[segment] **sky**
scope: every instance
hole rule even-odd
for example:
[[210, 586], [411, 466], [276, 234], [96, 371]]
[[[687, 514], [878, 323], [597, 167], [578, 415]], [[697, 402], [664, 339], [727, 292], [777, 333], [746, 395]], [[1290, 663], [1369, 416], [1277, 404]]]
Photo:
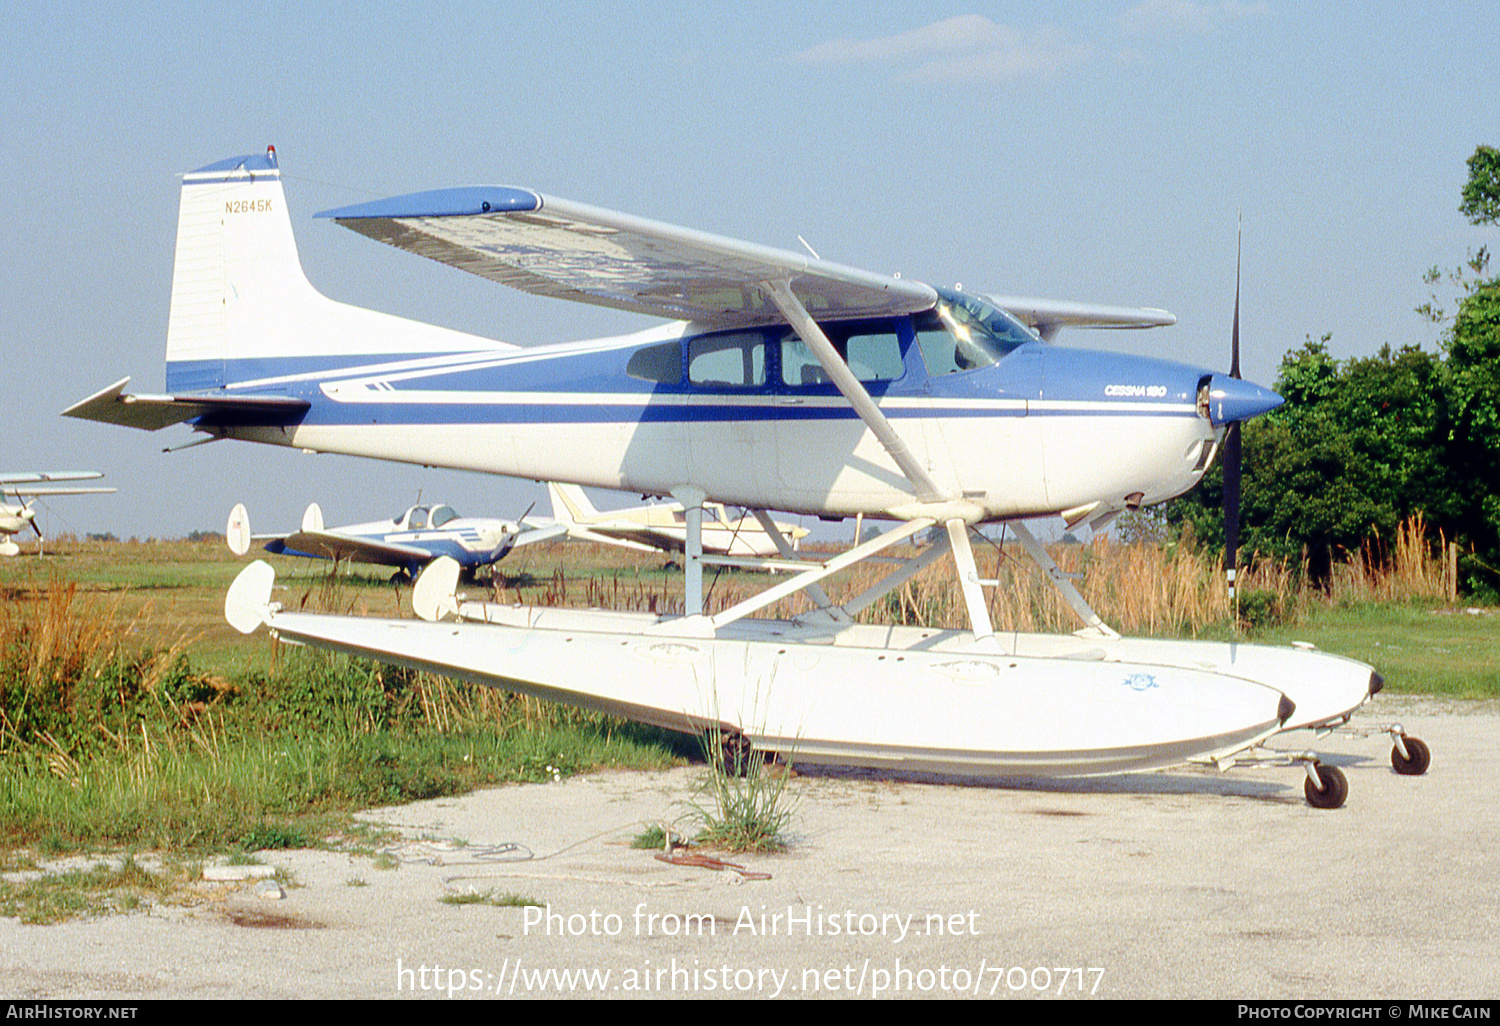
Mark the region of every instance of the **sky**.
[[246, 502], [256, 531], [294, 529], [307, 502], [319, 501], [331, 525], [395, 514], [417, 499], [449, 502], [466, 515], [517, 516], [546, 497], [539, 484], [235, 442], [163, 453], [198, 436], [180, 425], [154, 434], [58, 417], [60, 410], [128, 375], [136, 391], [161, 391], [180, 173], [275, 144], [303, 264], [310, 281], [330, 297], [523, 345], [649, 328], [638, 316], [528, 295], [366, 240], [312, 213], [386, 195], [465, 184], [507, 184], [780, 248], [800, 249], [799, 234], [827, 260], [974, 291], [1169, 309], [1179, 324], [1147, 332], [1063, 331], [1057, 344], [1154, 355], [1227, 369], [1238, 227], [1243, 226], [1242, 362], [1245, 376], [1269, 385], [1285, 352], [1326, 333], [1339, 359], [1376, 354], [1382, 345], [1436, 347], [1441, 330], [1413, 312], [1429, 296], [1424, 271], [1455, 268], [1477, 247], [1500, 248], [1496, 229], [1471, 227], [1456, 210], [1475, 146], [1500, 144], [1500, 5], [1156, 0], [1078, 3], [650, 3], [50, 4], [21, 1], [0, 22], [0, 169], [7, 184], [0, 266], [0, 335], [6, 350], [4, 470], [100, 469], [118, 494], [49, 500], [40, 516], [45, 531], [170, 538], [222, 527], [234, 502]]

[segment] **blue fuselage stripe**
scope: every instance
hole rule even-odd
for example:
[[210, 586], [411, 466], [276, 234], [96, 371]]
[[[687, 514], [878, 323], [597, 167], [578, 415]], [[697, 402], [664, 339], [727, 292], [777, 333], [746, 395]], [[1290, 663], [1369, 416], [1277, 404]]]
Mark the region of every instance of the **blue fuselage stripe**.
[[[671, 343], [618, 343], [602, 339], [601, 344], [467, 352], [240, 358], [218, 361], [173, 361], [168, 364], [168, 389], [191, 383], [194, 391], [222, 397], [276, 395], [307, 400], [311, 409], [293, 420], [304, 425], [607, 424], [741, 422], [828, 422], [857, 420], [857, 415], [831, 385], [792, 386], [779, 382], [780, 358], [774, 345], [764, 385], [742, 388], [645, 381], [628, 374], [632, 357], [644, 347]], [[965, 372], [929, 377], [916, 344], [902, 342], [903, 373], [895, 380], [868, 382], [866, 387], [888, 418], [1001, 418], [1196, 417], [1196, 395], [1205, 370], [1160, 360], [1057, 348], [1039, 342], [1022, 345], [996, 364]], [[203, 387], [214, 376], [222, 387]]]

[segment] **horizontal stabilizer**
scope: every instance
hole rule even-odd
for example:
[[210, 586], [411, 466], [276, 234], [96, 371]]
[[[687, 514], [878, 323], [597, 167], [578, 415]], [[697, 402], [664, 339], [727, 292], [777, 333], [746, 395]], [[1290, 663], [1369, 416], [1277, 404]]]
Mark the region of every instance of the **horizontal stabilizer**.
[[203, 428], [219, 424], [292, 423], [310, 407], [308, 401], [285, 396], [165, 395], [127, 394], [124, 390], [130, 379], [128, 377], [63, 411], [61, 415], [152, 431], [193, 419], [204, 418]]

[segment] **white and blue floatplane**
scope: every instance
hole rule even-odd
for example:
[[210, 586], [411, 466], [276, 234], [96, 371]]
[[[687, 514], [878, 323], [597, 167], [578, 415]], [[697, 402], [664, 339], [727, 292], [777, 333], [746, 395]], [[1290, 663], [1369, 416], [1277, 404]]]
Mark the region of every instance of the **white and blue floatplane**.
[[[300, 268], [274, 151], [215, 163], [184, 176], [167, 346], [167, 392], [127, 393], [128, 378], [73, 406], [68, 415], [153, 430], [184, 421], [209, 436], [657, 495], [680, 502], [685, 515], [685, 614], [673, 616], [502, 606], [457, 595], [458, 564], [440, 558], [421, 574], [413, 599], [420, 619], [387, 620], [289, 612], [272, 601], [273, 571], [254, 562], [231, 587], [225, 611], [236, 627], [491, 684], [681, 730], [717, 729], [804, 762], [997, 777], [1117, 773], [1201, 760], [1227, 767], [1286, 730], [1339, 726], [1381, 686], [1371, 666], [1321, 652], [1240, 644], [1122, 638], [1100, 620], [1022, 521], [1050, 514], [1098, 528], [1123, 511], [1166, 500], [1196, 485], [1232, 426], [1278, 406], [1280, 397], [1237, 376], [1171, 362], [1058, 347], [1050, 341], [1061, 326], [1149, 327], [1175, 323], [1165, 311], [979, 295], [884, 275], [500, 185], [438, 190], [332, 210], [320, 215], [372, 238], [520, 289], [669, 319], [636, 335], [523, 348], [337, 303], [314, 291]], [[978, 526], [1006, 522], [1083, 621], [1076, 635], [1017, 634], [994, 629], [970, 541]], [[970, 623], [964, 631], [856, 625], [854, 615], [938, 559], [952, 559]], [[771, 512], [865, 518], [886, 524], [878, 536], [822, 561], [797, 553]], [[709, 501], [747, 508], [775, 544], [776, 556], [704, 555], [703, 508]], [[704, 611], [703, 568], [713, 563], [787, 571], [758, 595], [714, 615]], [[842, 569], [905, 552], [879, 584], [836, 602], [822, 585]], [[1341, 805], [1348, 786], [1338, 769], [1300, 752], [1313, 805]], [[1397, 769], [1425, 770], [1426, 748], [1393, 727]], [[814, 608], [789, 622], [752, 615], [799, 590]]]

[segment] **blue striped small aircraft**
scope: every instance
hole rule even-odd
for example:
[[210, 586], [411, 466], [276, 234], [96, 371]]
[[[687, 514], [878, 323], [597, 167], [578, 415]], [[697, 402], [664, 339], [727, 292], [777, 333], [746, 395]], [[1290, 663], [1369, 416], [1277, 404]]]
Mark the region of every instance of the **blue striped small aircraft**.
[[[209, 436], [671, 497], [687, 514], [682, 615], [524, 608], [468, 601], [456, 592], [458, 565], [439, 559], [419, 577], [412, 601], [423, 622], [327, 616], [283, 610], [270, 599], [275, 573], [262, 562], [245, 568], [225, 602], [235, 626], [576, 703], [684, 731], [716, 731], [804, 762], [997, 777], [1110, 773], [1198, 761], [1230, 766], [1284, 730], [1342, 725], [1381, 685], [1371, 666], [1316, 651], [1120, 637], [1096, 614], [1022, 521], [1047, 515], [1098, 528], [1123, 511], [1161, 502], [1194, 486], [1238, 425], [1282, 401], [1237, 373], [1051, 344], [1061, 326], [1154, 327], [1176, 322], [1166, 311], [993, 296], [926, 284], [502, 185], [450, 188], [358, 204], [318, 214], [369, 238], [530, 293], [648, 315], [666, 322], [623, 337], [520, 347], [339, 303], [315, 291], [301, 270], [274, 151], [215, 162], [183, 177], [163, 394], [127, 392], [127, 378], [74, 405], [67, 415], [151, 430], [182, 422]], [[1029, 634], [995, 628], [970, 536], [982, 524], [1006, 524], [1084, 623], [1075, 635]], [[873, 627], [854, 617], [943, 556], [952, 560], [970, 629]], [[886, 522], [880, 534], [822, 561], [794, 552], [771, 511]], [[709, 501], [748, 508], [776, 545], [777, 558], [703, 553], [703, 506]], [[790, 571], [782, 581], [722, 610], [705, 602], [703, 566], [715, 563]], [[1339, 770], [1303, 753], [1308, 801], [1335, 807], [1348, 790]], [[892, 564], [836, 601], [823, 582], [865, 562]], [[796, 594], [807, 608], [787, 619], [751, 616]], [[1396, 726], [1394, 760], [1421, 761]]]
[[226, 544], [235, 555], [244, 556], [254, 540], [264, 542], [263, 548], [272, 553], [320, 559], [345, 560], [394, 567], [399, 575], [414, 578], [420, 570], [439, 557], [448, 557], [469, 573], [500, 561], [516, 547], [565, 536], [568, 528], [560, 524], [537, 526], [502, 519], [461, 517], [447, 504], [415, 505], [396, 517], [331, 528], [325, 527], [321, 507], [315, 502], [306, 507], [299, 531], [274, 535], [252, 535], [246, 506], [238, 503], [231, 512], [226, 527]]

